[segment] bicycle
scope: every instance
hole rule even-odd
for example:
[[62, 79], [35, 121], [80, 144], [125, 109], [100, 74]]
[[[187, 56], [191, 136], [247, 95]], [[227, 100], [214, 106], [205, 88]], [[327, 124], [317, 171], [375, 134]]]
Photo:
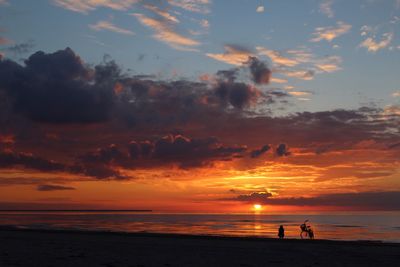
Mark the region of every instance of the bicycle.
[[307, 235], [310, 239], [314, 239], [314, 233], [311, 227], [312, 226], [307, 225], [307, 222], [310, 220], [305, 220], [303, 224], [300, 225], [301, 232], [300, 235], [301, 239], [307, 238]]

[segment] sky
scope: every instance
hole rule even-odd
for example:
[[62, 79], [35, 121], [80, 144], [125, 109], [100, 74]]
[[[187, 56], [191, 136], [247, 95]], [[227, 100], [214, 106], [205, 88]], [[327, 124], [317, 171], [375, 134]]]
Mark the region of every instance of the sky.
[[263, 212], [335, 211], [342, 210], [400, 210], [400, 0], [394, 0], [278, 0], [37, 0], [0, 0], [0, 209], [150, 209], [161, 212], [252, 212], [254, 203], [262, 205]]

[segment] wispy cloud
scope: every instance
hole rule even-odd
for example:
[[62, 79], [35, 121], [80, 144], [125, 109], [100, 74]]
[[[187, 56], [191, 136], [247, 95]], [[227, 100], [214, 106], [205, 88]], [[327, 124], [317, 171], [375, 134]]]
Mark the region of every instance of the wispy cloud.
[[223, 53], [206, 53], [207, 56], [216, 60], [227, 63], [227, 64], [236, 65], [241, 65], [246, 62], [248, 61], [250, 56], [253, 56], [253, 53], [245, 48], [233, 45], [226, 45], [224, 46], [225, 52]]
[[202, 13], [207, 14], [205, 13], [210, 13], [209, 5], [211, 4], [211, 0], [168, 0], [169, 4], [189, 11], [198, 13]]
[[282, 55], [281, 52], [275, 50], [271, 50], [263, 47], [256, 47], [257, 50], [260, 55], [264, 55], [268, 57], [276, 64], [291, 67], [298, 65], [300, 63], [295, 59], [289, 58]]
[[338, 23], [337, 21], [337, 26], [324, 27], [320, 27], [316, 28], [314, 33], [313, 34], [314, 38], [313, 38], [309, 41], [313, 42], [318, 42], [324, 40], [330, 42], [334, 39], [348, 32], [349, 32], [352, 27], [352, 26], [341, 21], [339, 21]]
[[342, 58], [338, 56], [327, 56], [329, 57], [322, 58], [315, 61], [315, 66], [320, 70], [323, 72], [328, 72], [328, 73], [337, 71], [341, 69], [340, 65], [342, 62]]
[[289, 91], [288, 93], [294, 96], [308, 96], [312, 94], [310, 92], [302, 91]]
[[162, 10], [156, 6], [147, 4], [143, 6], [149, 10], [150, 10], [161, 17], [169, 21], [170, 22], [174, 23], [178, 23], [180, 22], [178, 18], [176, 16], [172, 15], [166, 11], [164, 10]]
[[151, 28], [156, 32], [153, 36], [154, 38], [167, 44], [171, 47], [179, 50], [192, 51], [197, 50], [193, 47], [200, 45], [198, 41], [184, 36], [176, 32], [164, 21], [151, 18], [139, 13], [135, 13], [131, 14], [138, 19], [141, 24]]
[[283, 74], [289, 77], [305, 80], [312, 80], [314, 79], [315, 71], [311, 70], [288, 70], [286, 71], [282, 71]]
[[265, 12], [263, 11], [265, 10], [264, 6], [259, 6], [256, 8], [256, 12], [259, 13]]
[[75, 190], [75, 188], [74, 187], [58, 185], [46, 184], [42, 184], [37, 186], [37, 191], [56, 191], [71, 190]]
[[285, 79], [278, 78], [272, 77], [270, 80], [270, 82], [276, 83], [280, 83], [280, 84], [289, 82]]
[[9, 2], [6, 0], [0, 0], [0, 5], [9, 5]]
[[400, 97], [400, 90], [398, 91], [397, 91], [393, 93], [392, 94], [393, 97]]
[[370, 52], [376, 52], [380, 50], [389, 46], [393, 39], [394, 35], [393, 33], [389, 32], [383, 34], [381, 40], [379, 41], [376, 40], [374, 36], [370, 37], [369, 37], [363, 41], [360, 45], [360, 47], [364, 47]]
[[110, 8], [116, 10], [126, 10], [130, 8], [134, 4], [138, 2], [138, 0], [52, 0], [55, 4], [61, 7], [69, 10], [86, 14], [90, 11], [94, 10], [99, 7], [105, 7]]
[[258, 46], [256, 49], [259, 55], [263, 55], [269, 57], [272, 63], [275, 67], [275, 71], [289, 77], [307, 80], [313, 79], [315, 73], [328, 73], [337, 71], [341, 69], [342, 58], [338, 56], [333, 56], [319, 57], [311, 53], [309, 49], [305, 48], [294, 49], [285, 51], [281, 51], [273, 50]]
[[333, 0], [326, 0], [322, 2], [319, 7], [320, 8], [320, 12], [324, 14], [330, 18], [333, 18], [334, 16], [334, 12], [332, 8]]
[[95, 24], [89, 25], [90, 28], [96, 31], [99, 31], [106, 30], [110, 31], [127, 35], [133, 35], [135, 34], [133, 31], [119, 27], [108, 21], [99, 21]]

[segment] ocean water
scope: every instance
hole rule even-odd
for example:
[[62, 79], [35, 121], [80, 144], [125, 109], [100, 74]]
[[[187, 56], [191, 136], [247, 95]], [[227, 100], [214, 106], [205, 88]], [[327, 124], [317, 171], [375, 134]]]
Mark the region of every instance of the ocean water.
[[386, 242], [400, 242], [400, 212], [347, 213], [333, 214], [314, 214], [278, 215], [256, 214], [170, 214], [123, 212], [0, 212], [0, 225], [10, 225], [22, 228], [41, 229], [59, 229], [64, 230], [68, 229], [94, 231], [137, 232], [194, 234], [205, 235], [240, 236], [251, 236], [276, 238], [279, 225], [283, 225], [285, 229], [285, 237], [290, 238], [300, 238], [300, 230], [299, 225], [308, 219], [317, 239], [348, 240], [378, 240]]

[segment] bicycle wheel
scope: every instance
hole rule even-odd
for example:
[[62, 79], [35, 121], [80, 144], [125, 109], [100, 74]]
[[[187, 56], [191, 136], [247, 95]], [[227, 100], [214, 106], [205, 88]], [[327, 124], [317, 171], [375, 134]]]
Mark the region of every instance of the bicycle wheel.
[[307, 238], [308, 234], [306, 231], [302, 231], [300, 234], [301, 239]]

